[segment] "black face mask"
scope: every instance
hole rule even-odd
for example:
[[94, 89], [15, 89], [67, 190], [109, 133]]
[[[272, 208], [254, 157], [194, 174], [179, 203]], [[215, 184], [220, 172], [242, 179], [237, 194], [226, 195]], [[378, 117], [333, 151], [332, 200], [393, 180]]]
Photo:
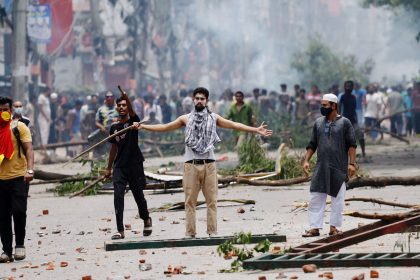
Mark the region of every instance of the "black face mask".
[[320, 109], [322, 115], [328, 117], [328, 115], [334, 110], [330, 107], [328, 108], [322, 107]]

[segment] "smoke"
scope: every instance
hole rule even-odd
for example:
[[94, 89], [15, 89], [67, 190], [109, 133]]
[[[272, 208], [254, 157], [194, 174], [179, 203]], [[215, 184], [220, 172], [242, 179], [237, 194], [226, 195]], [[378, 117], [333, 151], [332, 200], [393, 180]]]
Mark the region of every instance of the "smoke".
[[343, 56], [353, 54], [362, 62], [368, 59], [373, 59], [376, 65], [371, 76], [371, 81], [400, 81], [404, 75], [409, 78], [418, 73], [420, 66], [420, 45], [414, 39], [418, 31], [408, 19], [408, 15], [401, 11], [398, 15], [384, 8], [362, 8], [359, 0], [304, 0], [296, 1], [274, 0], [244, 1], [240, 0], [218, 1], [192, 0], [187, 4], [181, 0], [182, 5], [173, 16], [179, 24], [184, 23], [183, 51], [195, 53], [197, 57], [195, 61], [199, 61], [201, 67], [191, 68], [190, 61], [184, 63], [184, 68], [188, 64], [189, 71], [201, 76], [198, 80], [205, 82], [213, 91], [220, 92], [225, 87], [248, 90], [256, 86], [279, 90], [279, 83], [287, 83], [290, 88], [299, 81], [297, 74], [290, 67], [290, 60], [293, 54], [306, 48], [311, 37], [317, 36], [336, 53]]

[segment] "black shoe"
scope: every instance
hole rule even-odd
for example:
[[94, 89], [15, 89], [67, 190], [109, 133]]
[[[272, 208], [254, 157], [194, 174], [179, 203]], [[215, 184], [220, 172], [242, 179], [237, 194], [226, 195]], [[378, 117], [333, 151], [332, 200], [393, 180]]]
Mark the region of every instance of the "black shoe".
[[9, 255], [4, 252], [0, 255], [0, 263], [4, 263], [13, 262], [14, 260], [12, 254]]
[[150, 236], [152, 232], [152, 220], [150, 216], [148, 219], [144, 221], [144, 225], [143, 236]]

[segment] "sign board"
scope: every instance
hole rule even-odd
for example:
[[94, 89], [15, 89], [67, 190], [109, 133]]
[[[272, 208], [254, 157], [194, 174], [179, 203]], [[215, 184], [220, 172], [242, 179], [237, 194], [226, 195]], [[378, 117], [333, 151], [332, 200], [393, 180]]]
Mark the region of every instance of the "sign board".
[[30, 5], [28, 11], [28, 34], [31, 40], [38, 43], [43, 43], [48, 44], [51, 40], [52, 35], [51, 22], [51, 9], [50, 5], [46, 4], [47, 5]]

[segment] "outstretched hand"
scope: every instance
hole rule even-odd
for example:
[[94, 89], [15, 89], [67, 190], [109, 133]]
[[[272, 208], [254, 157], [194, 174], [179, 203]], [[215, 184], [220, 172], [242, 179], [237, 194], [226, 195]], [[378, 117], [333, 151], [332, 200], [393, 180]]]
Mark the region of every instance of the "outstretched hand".
[[257, 129], [257, 133], [263, 136], [271, 136], [273, 132], [272, 130], [268, 130], [267, 127], [267, 125], [262, 122], [262, 123]]

